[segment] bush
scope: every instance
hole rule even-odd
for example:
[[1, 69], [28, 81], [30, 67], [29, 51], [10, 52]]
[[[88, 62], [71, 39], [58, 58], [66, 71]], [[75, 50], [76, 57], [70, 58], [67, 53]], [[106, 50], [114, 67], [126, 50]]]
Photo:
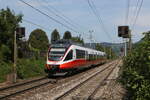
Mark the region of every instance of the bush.
[[2, 61], [0, 61], [0, 82], [2, 82], [6, 81], [6, 75], [11, 72], [11, 70], [12, 64], [10, 63], [6, 63]]
[[127, 99], [132, 100], [150, 100], [150, 68], [150, 32], [146, 32], [148, 33], [145, 33], [145, 37], [144, 37], [133, 51], [125, 58], [124, 57], [123, 66], [123, 72], [121, 76], [122, 76], [121, 82], [125, 85], [128, 91], [127, 95]]
[[7, 62], [7, 61], [11, 59], [10, 54], [11, 54], [11, 50], [7, 47], [9, 46], [3, 45], [1, 45], [0, 50], [0, 60], [3, 61]]
[[[17, 75], [19, 79], [26, 79], [32, 77], [40, 76], [45, 75], [44, 69], [45, 61], [44, 59], [40, 59], [36, 60], [37, 59], [18, 59], [17, 64], [17, 68], [16, 66], [17, 70]], [[11, 63], [5, 62], [0, 60], [0, 83], [6, 81], [6, 75], [12, 72], [13, 64]]]
[[45, 74], [44, 71], [44, 69], [45, 61], [40, 59], [41, 60], [29, 59], [22, 59], [18, 60], [17, 68], [17, 72], [18, 78], [25, 79], [26, 78], [38, 76], [41, 76]]

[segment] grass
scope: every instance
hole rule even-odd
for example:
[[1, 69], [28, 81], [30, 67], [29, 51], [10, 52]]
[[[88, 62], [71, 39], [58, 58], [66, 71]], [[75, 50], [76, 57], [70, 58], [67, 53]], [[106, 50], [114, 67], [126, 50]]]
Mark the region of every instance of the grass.
[[[42, 76], [45, 75], [44, 69], [45, 61], [44, 59], [37, 59], [39, 60], [35, 59], [18, 59], [17, 64], [17, 77], [20, 79], [25, 79], [38, 76]], [[0, 83], [6, 81], [6, 78], [7, 74], [11, 73], [12, 72], [12, 68], [13, 64], [11, 63], [7, 63], [0, 61]]]

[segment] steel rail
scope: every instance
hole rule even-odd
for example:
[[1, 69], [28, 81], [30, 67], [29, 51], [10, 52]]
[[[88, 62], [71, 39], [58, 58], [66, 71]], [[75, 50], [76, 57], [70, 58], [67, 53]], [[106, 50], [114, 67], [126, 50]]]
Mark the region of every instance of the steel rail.
[[[0, 96], [0, 100], [2, 99], [6, 99], [6, 98], [14, 96], [18, 94], [20, 94], [33, 89], [46, 85], [50, 83], [56, 83], [56, 81], [54, 80], [48, 80], [50, 81], [46, 82], [36, 85], [33, 86], [25, 89], [19, 90], [15, 92], [11, 93], [8, 92], [8, 94]], [[43, 78], [36, 80], [34, 80], [29, 82], [28, 81], [26, 85], [26, 83], [18, 84], [16, 86], [17, 87], [31, 84], [35, 82], [41, 81], [42, 79]], [[1, 91], [6, 91], [12, 88], [10, 87], [7, 87], [5, 88]], [[14, 88], [16, 87], [14, 86], [16, 85], [12, 86]], [[44, 78], [43, 79], [44, 81]], [[45, 77], [45, 79], [46, 79], [46, 78]]]
[[0, 87], [0, 92], [11, 88], [15, 88], [20, 86], [29, 84], [35, 82], [42, 80], [47, 78], [48, 77], [44, 77], [40, 78], [26, 82], [21, 83], [9, 86], [1, 88]]
[[108, 66], [101, 70], [97, 72], [93, 75], [88, 78], [82, 82], [78, 84], [72, 88], [62, 94], [54, 99], [54, 100], [58, 100], [69, 94], [71, 92], [79, 87], [91, 79], [104, 71], [113, 65], [115, 62], [108, 65]]
[[114, 66], [116, 67], [113, 67], [106, 77], [101, 81], [99, 83], [92, 93], [88, 96], [87, 100], [93, 100], [93, 98], [98, 91], [103, 85], [104, 83], [108, 78], [117, 66], [119, 64], [119, 60], [118, 63]]

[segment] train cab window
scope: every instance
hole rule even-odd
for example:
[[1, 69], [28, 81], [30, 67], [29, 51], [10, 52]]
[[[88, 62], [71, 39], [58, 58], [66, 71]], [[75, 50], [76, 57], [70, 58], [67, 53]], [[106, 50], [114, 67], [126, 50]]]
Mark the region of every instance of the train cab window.
[[51, 48], [48, 53], [48, 59], [51, 61], [60, 61], [63, 56], [64, 56], [66, 49], [67, 48]]
[[64, 61], [71, 60], [73, 57], [73, 50], [71, 50], [67, 55]]

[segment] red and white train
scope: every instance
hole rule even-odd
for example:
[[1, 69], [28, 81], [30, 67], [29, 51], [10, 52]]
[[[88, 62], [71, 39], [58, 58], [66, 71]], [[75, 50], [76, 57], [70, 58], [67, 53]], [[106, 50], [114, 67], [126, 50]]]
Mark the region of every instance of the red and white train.
[[103, 52], [88, 48], [76, 45], [69, 42], [65, 40], [62, 40], [50, 46], [49, 51], [48, 49], [47, 61], [45, 71], [46, 72], [50, 74], [52, 74], [64, 72], [69, 72], [84, 68], [91, 67], [92, 65], [96, 65], [102, 63], [104, 63], [106, 60], [106, 56], [105, 52]]

